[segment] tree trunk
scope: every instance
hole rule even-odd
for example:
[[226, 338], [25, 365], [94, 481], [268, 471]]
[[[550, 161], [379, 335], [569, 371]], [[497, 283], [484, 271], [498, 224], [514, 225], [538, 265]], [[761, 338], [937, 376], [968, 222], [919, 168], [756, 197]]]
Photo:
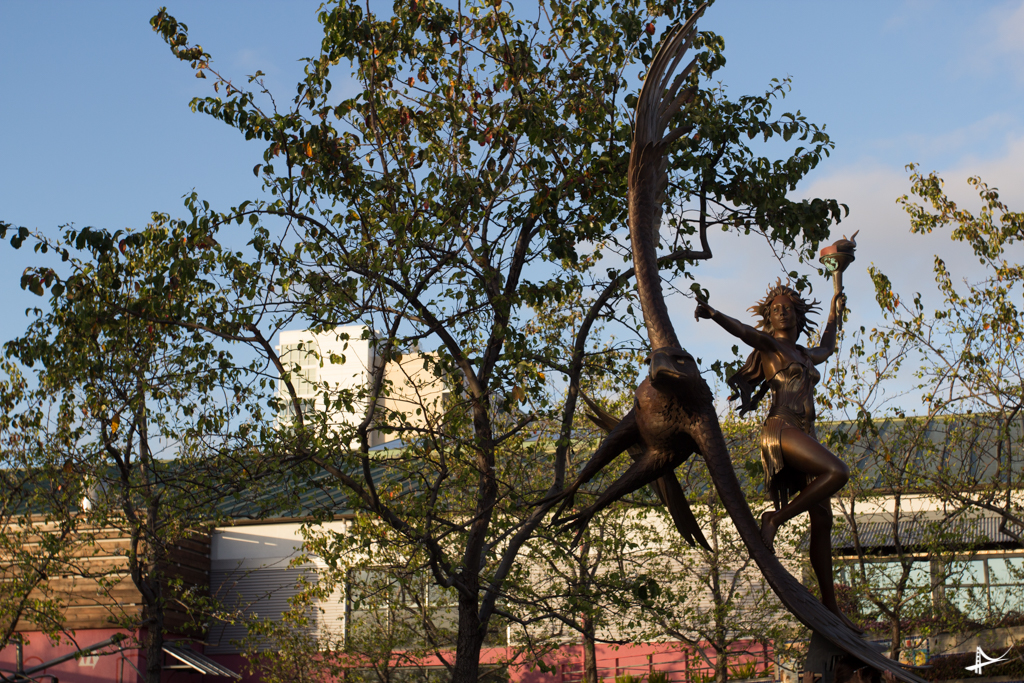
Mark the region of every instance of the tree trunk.
[[598, 683], [598, 677], [596, 657], [595, 634], [595, 629], [593, 621], [590, 616], [585, 614], [582, 619], [583, 670], [583, 683]]
[[146, 644], [146, 683], [161, 683], [163, 652], [165, 625], [164, 611], [159, 589], [154, 592], [160, 597], [151, 605], [147, 605], [147, 613], [150, 621], [147, 629]]
[[902, 647], [902, 635], [898, 609], [895, 615], [890, 621], [890, 631], [891, 645], [890, 658], [898, 662]]
[[452, 683], [478, 683], [479, 675], [479, 662], [486, 625], [481, 623], [479, 618], [478, 601], [460, 594], [458, 609], [459, 616], [456, 646], [455, 662], [452, 672]]
[[727, 651], [716, 649], [715, 676], [715, 683], [726, 683], [728, 679], [728, 660]]

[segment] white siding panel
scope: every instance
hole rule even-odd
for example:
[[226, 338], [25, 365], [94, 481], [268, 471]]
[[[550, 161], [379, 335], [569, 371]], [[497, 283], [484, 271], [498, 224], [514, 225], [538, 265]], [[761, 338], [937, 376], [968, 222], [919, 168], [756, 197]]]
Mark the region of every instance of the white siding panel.
[[[309, 567], [289, 568], [263, 568], [247, 570], [213, 571], [211, 578], [211, 594], [220, 600], [225, 612], [238, 614], [231, 622], [217, 621], [211, 624], [207, 642], [206, 652], [216, 654], [241, 652], [236, 643], [247, 636], [246, 618], [255, 617], [280, 621], [281, 615], [290, 609], [289, 599], [299, 594], [299, 580], [316, 581], [315, 572]], [[317, 627], [316, 615], [311, 615], [310, 630], [313, 634]], [[263, 649], [271, 647], [271, 643], [263, 643]]]

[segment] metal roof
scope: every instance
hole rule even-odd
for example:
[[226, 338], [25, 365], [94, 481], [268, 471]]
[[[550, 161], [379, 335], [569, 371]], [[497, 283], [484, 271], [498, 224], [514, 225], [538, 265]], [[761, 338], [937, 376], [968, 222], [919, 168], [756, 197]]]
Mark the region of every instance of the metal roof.
[[[325, 513], [337, 516], [350, 514], [354, 512], [350, 503], [350, 493], [329, 473], [321, 468], [302, 482], [291, 480], [279, 483], [272, 483], [268, 481], [256, 482], [251, 489], [241, 491], [236, 495], [226, 495], [217, 505], [218, 516], [236, 520], [297, 519], [307, 518], [317, 513]], [[376, 465], [371, 468], [371, 475], [375, 483], [379, 484], [387, 478], [384, 467]], [[361, 479], [362, 471], [353, 472]]]
[[242, 676], [218, 663], [206, 656], [189, 648], [168, 644], [164, 644], [162, 648], [164, 652], [183, 663], [164, 667], [168, 669], [182, 669], [198, 671], [204, 674], [241, 680]]
[[[1018, 545], [1018, 540], [998, 530], [1003, 519], [999, 517], [977, 517], [957, 520], [904, 520], [898, 526], [898, 539], [900, 544], [908, 548], [919, 548], [930, 546], [976, 548], [980, 546], [1003, 545]], [[864, 550], [892, 548], [896, 546], [892, 521], [887, 521], [857, 522], [857, 539]], [[832, 547], [838, 551], [853, 552], [855, 547], [853, 529], [847, 524], [837, 524], [832, 533]]]

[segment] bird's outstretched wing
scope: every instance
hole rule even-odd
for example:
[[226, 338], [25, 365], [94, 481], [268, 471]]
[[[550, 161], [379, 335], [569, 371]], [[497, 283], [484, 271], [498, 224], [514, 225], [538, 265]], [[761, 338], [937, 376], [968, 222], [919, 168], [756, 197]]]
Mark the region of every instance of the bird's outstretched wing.
[[[691, 509], [680, 483], [674, 473], [670, 473], [653, 482], [649, 485], [669, 511], [677, 529], [686, 542], [692, 546], [699, 545], [710, 551], [710, 547]], [[606, 433], [610, 432], [620, 421], [602, 408], [582, 391], [581, 395], [591, 412], [587, 417]], [[641, 445], [632, 445], [627, 450], [634, 461], [639, 460], [643, 453]]]
[[652, 350], [668, 347], [680, 348], [670, 320], [662, 291], [657, 258], [658, 237], [668, 179], [668, 146], [691, 129], [685, 126], [665, 132], [672, 117], [693, 100], [697, 92], [695, 84], [684, 87], [696, 64], [696, 57], [676, 75], [676, 69], [696, 36], [696, 22], [706, 8], [705, 3], [684, 24], [670, 31], [659, 51], [651, 63], [638, 101], [634, 122], [634, 134], [628, 170], [629, 192], [629, 221], [638, 293]]

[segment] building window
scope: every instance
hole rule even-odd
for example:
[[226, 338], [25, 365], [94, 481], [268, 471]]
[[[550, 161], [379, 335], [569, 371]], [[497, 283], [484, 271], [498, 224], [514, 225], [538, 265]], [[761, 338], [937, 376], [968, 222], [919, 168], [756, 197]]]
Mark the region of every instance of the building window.
[[[903, 563], [896, 561], [876, 561], [866, 563], [863, 568], [856, 562], [840, 568], [837, 574], [839, 583], [855, 587], [862, 586], [870, 586], [873, 599], [879, 602], [891, 604], [895, 601], [899, 585], [904, 572]], [[902, 607], [916, 612], [927, 611], [932, 604], [932, 581], [929, 560], [915, 560], [911, 564], [901, 599], [903, 603]], [[858, 601], [867, 616], [879, 618], [876, 609], [870, 600]]]
[[1007, 614], [1024, 612], [1024, 557], [992, 557], [979, 559], [950, 562], [945, 579], [945, 595], [949, 603], [971, 619], [981, 621]]
[[347, 593], [349, 600], [346, 641], [350, 649], [359, 650], [365, 641], [372, 643], [389, 642], [392, 650], [406, 650], [427, 645], [426, 630], [431, 631], [433, 645], [454, 645], [457, 617], [453, 591], [440, 588], [421, 574], [399, 577], [384, 570], [371, 569], [350, 572]]
[[[903, 596], [904, 606], [922, 615], [933, 605], [949, 605], [971, 620], [982, 622], [1000, 618], [1009, 614], [1024, 614], [1024, 556], [993, 556], [958, 560], [949, 562], [918, 560], [913, 561]], [[882, 561], [867, 562], [863, 574], [857, 560], [837, 568], [837, 582], [854, 587], [871, 586], [875, 598], [883, 602], [893, 602], [904, 569], [900, 561]], [[879, 617], [869, 600], [859, 599], [858, 603], [867, 616]]]
[[[315, 395], [319, 374], [320, 361], [316, 353], [308, 348], [308, 344], [281, 344], [280, 351], [280, 360], [286, 371], [291, 374], [291, 380], [297, 396], [306, 397]], [[286, 400], [289, 395], [286, 383], [282, 379], [279, 384], [279, 392]]]

